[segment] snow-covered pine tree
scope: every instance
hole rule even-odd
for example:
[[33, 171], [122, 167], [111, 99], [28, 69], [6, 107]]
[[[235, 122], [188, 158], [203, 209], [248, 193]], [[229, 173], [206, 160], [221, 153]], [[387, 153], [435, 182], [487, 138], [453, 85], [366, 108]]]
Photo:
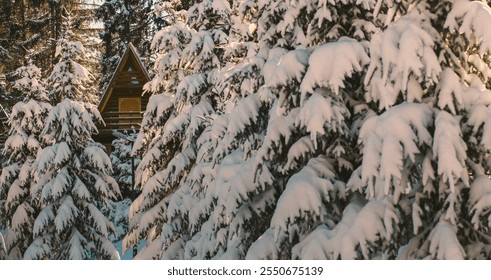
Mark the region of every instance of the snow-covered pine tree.
[[[215, 1], [193, 5], [187, 25], [175, 24], [159, 32], [155, 38], [162, 54], [156, 65], [157, 77], [147, 86], [156, 93], [147, 110], [143, 129], [137, 142], [144, 157], [137, 173], [143, 194], [134, 202], [133, 231], [126, 237], [130, 244], [142, 238], [152, 242], [143, 257], [200, 259], [217, 258], [281, 259], [370, 259], [378, 258], [423, 259], [490, 258], [489, 203], [491, 165], [490, 148], [490, 73], [491, 34], [486, 28], [491, 19], [491, 9], [485, 1], [451, 0], [395, 1], [391, 0], [291, 1]], [[206, 73], [218, 73], [199, 94], [191, 95], [202, 83], [194, 77], [191, 90], [182, 83], [199, 69], [186, 51], [198, 34], [213, 34], [219, 25], [206, 17], [206, 4], [214, 8], [227, 7], [228, 39], [221, 46], [220, 65], [214, 69], [206, 68]], [[199, 102], [179, 103], [188, 95], [202, 102], [204, 97], [214, 100], [211, 111], [201, 113], [198, 118], [206, 120], [200, 133], [194, 134], [181, 124], [192, 120], [188, 115], [176, 114], [177, 110], [198, 110]], [[193, 19], [200, 19], [200, 29], [192, 26]], [[196, 135], [196, 146], [185, 145]], [[202, 54], [201, 48], [194, 48], [194, 54]], [[243, 36], [235, 42], [234, 32]]]
[[[468, 27], [470, 18], [465, 21], [465, 7], [472, 13], [479, 14], [481, 22], [488, 20], [490, 10], [483, 2], [455, 1], [419, 1], [414, 5], [407, 1], [394, 2], [390, 1], [365, 2], [365, 8], [377, 15], [372, 25], [363, 24], [363, 30], [369, 31], [367, 39], [370, 64], [363, 72], [364, 101], [355, 91], [348, 95], [345, 103], [354, 115], [349, 132], [359, 138], [362, 157], [346, 185], [349, 202], [337, 219], [329, 220], [337, 211], [328, 211], [326, 219], [297, 237], [291, 231], [298, 233], [298, 211], [290, 206], [281, 209], [280, 202], [286, 197], [289, 185], [301, 172], [291, 177], [276, 207], [270, 229], [249, 251], [249, 258], [279, 257], [273, 253], [285, 250], [278, 243], [283, 233], [296, 243], [292, 249], [292, 258], [439, 258], [478, 258], [488, 256], [484, 232], [477, 232], [469, 226], [467, 213], [484, 213], [482, 208], [471, 208], [478, 200], [469, 200], [469, 180], [480, 172], [489, 174], [488, 156], [481, 152], [477, 164], [468, 160], [469, 150], [465, 143], [476, 143], [478, 152], [486, 149], [483, 143], [464, 138], [469, 126], [460, 121], [469, 117], [464, 110], [457, 112], [451, 103], [487, 106], [486, 93], [478, 80], [456, 66], [466, 65], [468, 58], [473, 56], [471, 49], [481, 49], [481, 61], [487, 52], [485, 40], [486, 36], [479, 27]], [[345, 78], [336, 81], [346, 64], [329, 56], [327, 52], [319, 56], [322, 46], [314, 50], [309, 60], [309, 68], [303, 78], [301, 92], [313, 93], [326, 85], [334, 90], [337, 85], [345, 89], [361, 83]], [[452, 29], [466, 33], [470, 44], [462, 47], [458, 42], [441, 39], [455, 33]], [[448, 101], [456, 88], [468, 92], [469, 86], [480, 89], [462, 99]], [[444, 67], [454, 68], [465, 77], [463, 83], [455, 82], [461, 80]], [[322, 59], [329, 61], [324, 71], [314, 67]], [[469, 67], [487, 82], [485, 74], [473, 67]], [[330, 68], [339, 73], [329, 78]], [[277, 225], [276, 213], [282, 222]], [[263, 251], [268, 245], [272, 252]], [[296, 215], [285, 215], [288, 210]], [[346, 54], [338, 57], [350, 57]]]
[[41, 209], [34, 222], [34, 239], [24, 255], [24, 259], [118, 259], [119, 255], [114, 246], [107, 237], [114, 228], [110, 221], [100, 212], [100, 207], [107, 202], [108, 198], [116, 199], [120, 195], [117, 183], [110, 175], [112, 171], [110, 159], [105, 153], [102, 145], [93, 141], [91, 136], [98, 131], [94, 122], [101, 121], [101, 116], [95, 107], [83, 102], [85, 98], [84, 83], [90, 79], [89, 72], [78, 62], [83, 55], [83, 45], [78, 41], [71, 41], [69, 20], [66, 20], [65, 37], [59, 40], [57, 50], [58, 63], [54, 67], [48, 79], [50, 93], [58, 102], [53, 108], [45, 122], [45, 126], [42, 132], [42, 138], [46, 146], [38, 155], [35, 162], [35, 183], [31, 190], [31, 194]]
[[3, 260], [7, 259], [7, 251], [5, 246], [5, 242], [2, 234], [0, 231], [0, 260]]
[[[219, 101], [215, 94], [214, 84], [221, 74], [220, 70], [223, 65], [220, 59], [223, 53], [222, 46], [227, 43], [230, 23], [229, 18], [230, 8], [226, 1], [204, 1], [191, 7], [187, 14], [175, 10], [174, 2], [159, 7], [168, 10], [168, 14], [174, 15], [176, 21], [174, 25], [165, 28], [157, 33], [152, 44], [154, 49], [160, 53], [155, 66], [155, 77], [145, 88], [155, 93], [149, 101], [142, 125], [142, 129], [135, 145], [135, 150], [143, 157], [137, 171], [137, 182], [142, 188], [142, 193], [135, 201], [130, 212], [130, 231], [125, 240], [125, 247], [135, 246], [141, 239], [146, 239], [147, 245], [138, 257], [143, 258], [158, 258], [164, 242], [166, 247], [181, 243], [189, 236], [186, 216], [180, 224], [181, 218], [168, 213], [169, 199], [174, 193], [189, 189], [191, 185], [183, 181], [191, 168], [201, 160], [197, 151], [202, 143], [201, 139], [203, 134], [211, 136], [207, 128], [211, 125], [215, 109]], [[167, 220], [176, 226], [174, 235], [170, 236], [162, 226]], [[214, 5], [220, 2], [224, 5]], [[163, 241], [162, 238], [170, 238]]]
[[102, 68], [101, 65], [101, 60], [103, 48], [100, 41], [100, 30], [99, 23], [96, 17], [97, 8], [101, 5], [98, 1], [80, 0], [72, 0], [73, 5], [69, 11], [72, 21], [72, 30], [75, 36], [73, 40], [75, 41], [79, 41], [83, 44], [85, 56], [83, 60], [83, 65], [86, 67], [93, 77], [99, 77], [96, 79], [92, 79], [88, 85], [86, 92], [90, 92], [90, 99], [87, 100], [91, 103], [96, 104], [100, 101], [102, 91], [99, 90], [99, 82]]
[[123, 198], [128, 198], [132, 201], [139, 195], [139, 191], [134, 187], [135, 183], [135, 171], [141, 160], [132, 154], [133, 146], [137, 136], [137, 132], [133, 130], [134, 131], [123, 131], [112, 143], [112, 149], [110, 157], [113, 168], [113, 173], [112, 175], [118, 184]]
[[47, 80], [49, 87], [49, 96], [51, 100], [56, 103], [60, 102], [66, 98], [77, 100], [82, 102], [95, 104], [97, 99], [90, 85], [93, 77], [89, 71], [83, 65], [86, 61], [85, 48], [82, 42], [78, 39], [78, 35], [72, 32], [69, 26], [71, 26], [71, 22], [68, 18], [65, 24], [66, 29], [64, 37], [58, 40], [55, 56], [58, 58], [58, 63], [55, 64]]
[[7, 225], [8, 231], [5, 237], [6, 253], [9, 259], [22, 259], [25, 251], [33, 239], [33, 226], [35, 217], [39, 212], [39, 208], [32, 199], [30, 192], [33, 181], [33, 163], [39, 151], [44, 147], [40, 137], [41, 131], [44, 127], [44, 121], [47, 117], [51, 109], [44, 86], [41, 80], [41, 71], [29, 60], [26, 66], [22, 66], [15, 71], [16, 80], [12, 86], [13, 90], [12, 94], [22, 96], [23, 101], [18, 102], [13, 108], [9, 119], [10, 125], [9, 136], [5, 143], [2, 154], [7, 160], [6, 164], [2, 169], [0, 180], [0, 217]]
[[137, 135], [136, 131], [123, 131], [112, 143], [113, 148], [110, 155], [110, 158], [113, 169], [112, 177], [115, 179], [119, 186], [122, 200], [120, 201], [109, 201], [109, 207], [105, 210], [109, 219], [116, 227], [116, 232], [109, 238], [114, 242], [118, 242], [122, 240], [128, 232], [129, 221], [128, 216], [129, 208], [132, 202], [140, 193], [139, 189], [135, 187], [136, 169], [140, 161], [140, 158], [133, 155], [132, 152], [133, 145], [136, 139]]
[[[288, 49], [273, 48], [266, 39], [258, 41], [257, 36], [273, 33], [268, 12], [274, 13], [277, 9], [252, 1], [236, 1], [233, 7], [231, 34], [236, 33], [237, 42], [233, 39], [223, 48], [228, 63], [214, 82], [216, 88], [213, 97], [220, 101], [216, 111], [220, 115], [212, 115], [213, 124], [206, 128], [199, 140], [199, 160], [205, 164], [196, 164], [182, 181], [180, 188], [171, 196], [167, 212], [167, 221], [162, 228], [163, 258], [244, 258], [250, 246], [269, 225], [277, 199], [289, 175], [278, 158], [286, 158], [290, 145], [298, 141], [288, 158], [288, 169], [298, 168], [296, 161], [302, 160], [302, 153], [315, 154], [313, 141], [322, 129], [313, 121], [317, 116], [308, 117], [309, 123], [300, 123], [298, 130], [294, 128], [296, 117], [287, 113], [299, 103], [300, 95], [292, 99], [289, 95], [300, 87], [301, 77], [305, 72], [310, 51], [301, 51], [288, 53]], [[321, 116], [323, 120], [332, 122], [333, 130], [343, 133], [346, 129], [341, 122], [348, 112], [338, 99], [334, 99], [335, 107], [331, 116]], [[353, 41], [337, 47], [338, 51], [353, 44], [356, 53], [348, 59], [361, 60], [366, 64], [368, 60], [362, 46], [356, 46]], [[326, 100], [321, 96], [309, 104], [315, 107], [316, 103], [331, 105], [332, 99]], [[325, 174], [331, 174], [334, 186], [342, 188], [343, 184], [336, 183], [335, 175], [327, 170]], [[212, 6], [219, 7], [228, 6], [222, 1], [213, 1]], [[143, 187], [142, 201], [151, 199]], [[278, 145], [281, 139], [288, 141], [292, 134], [296, 134], [289, 143]], [[308, 136], [307, 126], [312, 127], [312, 136]], [[258, 89], [266, 79], [268, 87]], [[153, 157], [160, 161], [160, 154], [152, 153]], [[344, 70], [349, 75], [355, 66]], [[275, 69], [281, 57], [284, 63]], [[275, 149], [271, 156], [266, 155], [271, 148]], [[273, 177], [278, 178], [277, 185], [273, 186]], [[195, 13], [203, 22], [207, 23], [199, 13]], [[307, 115], [309, 110], [318, 108], [307, 108], [303, 114]], [[339, 157], [344, 166], [349, 165]], [[267, 121], [273, 112], [272, 120]], [[261, 14], [268, 16], [257, 18]], [[161, 106], [168, 104], [164, 101]], [[205, 9], [194, 8], [200, 11]]]

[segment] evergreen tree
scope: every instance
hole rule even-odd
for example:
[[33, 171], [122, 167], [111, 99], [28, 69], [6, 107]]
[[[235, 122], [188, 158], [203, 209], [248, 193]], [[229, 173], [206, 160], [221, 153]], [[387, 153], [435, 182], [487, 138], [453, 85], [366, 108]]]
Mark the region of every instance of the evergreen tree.
[[96, 16], [97, 10], [100, 6], [99, 1], [89, 0], [77, 0], [69, 12], [70, 16], [72, 19], [72, 28], [73, 32], [76, 36], [76, 40], [81, 42], [84, 45], [85, 51], [84, 65], [92, 76], [97, 78], [92, 80], [89, 84], [89, 91], [93, 97], [89, 102], [93, 104], [98, 104], [98, 103], [103, 93], [99, 89], [99, 78], [101, 75], [101, 63], [103, 48], [100, 41], [99, 34], [102, 29], [99, 21]]
[[9, 1], [5, 0], [0, 2], [3, 16], [0, 20], [0, 34], [2, 39], [0, 42], [0, 51], [2, 59], [0, 62], [0, 68], [7, 68], [3, 71], [8, 72], [13, 71], [22, 65], [23, 59], [26, 54], [26, 50], [24, 44], [29, 35], [27, 27], [27, 21], [26, 17], [28, 13], [25, 1]]
[[64, 38], [59, 39], [56, 49], [56, 57], [59, 59], [57, 64], [54, 65], [52, 71], [47, 79], [50, 89], [49, 93], [51, 100], [57, 103], [60, 102], [66, 98], [94, 104], [97, 99], [90, 86], [93, 77], [86, 67], [82, 65], [87, 59], [84, 45], [79, 39], [77, 35], [72, 32], [71, 27], [71, 20], [67, 17], [65, 24], [67, 30]]
[[99, 88], [104, 89], [108, 86], [109, 80], [115, 70], [116, 66], [128, 43], [135, 45], [142, 57], [146, 59], [149, 55], [152, 27], [152, 15], [149, 13], [153, 5], [153, 1], [131, 0], [105, 0], [103, 4], [97, 9], [97, 17], [104, 23], [104, 28], [100, 35], [104, 46], [102, 62], [102, 78], [99, 84]]
[[40, 79], [41, 71], [30, 60], [28, 65], [21, 67], [14, 72], [17, 78], [13, 86], [14, 92], [11, 94], [17, 94], [23, 97], [23, 101], [18, 102], [13, 108], [10, 117], [10, 129], [9, 136], [5, 143], [2, 153], [7, 159], [7, 164], [3, 167], [0, 179], [0, 196], [1, 206], [0, 215], [9, 229], [6, 236], [6, 248], [9, 259], [22, 259], [28, 245], [32, 242], [34, 217], [39, 213], [39, 209], [30, 196], [30, 189], [33, 184], [33, 163], [38, 153], [43, 147], [39, 134], [44, 127], [44, 122], [51, 109], [43, 83]]
[[112, 242], [119, 242], [124, 238], [128, 232], [129, 226], [129, 220], [128, 216], [131, 203], [140, 194], [140, 190], [135, 186], [136, 169], [140, 161], [140, 159], [132, 154], [133, 145], [136, 139], [137, 133], [133, 130], [132, 132], [124, 131], [111, 143], [113, 148], [110, 155], [111, 163], [113, 167], [113, 171], [112, 176], [118, 184], [121, 192], [122, 200], [120, 201], [110, 201], [109, 207], [104, 211], [106, 211], [110, 221], [116, 226], [116, 230], [114, 234], [110, 236]]
[[[99, 59], [98, 48], [93, 39], [94, 27], [90, 25], [95, 21], [92, 14], [95, 9], [85, 0], [55, 0], [43, 1], [35, 0], [17, 1], [1, 0], [0, 5], [3, 15], [0, 21], [0, 63], [0, 71], [6, 73], [8, 82], [12, 83], [15, 79], [13, 72], [22, 65], [25, 57], [27, 56], [44, 71], [49, 71], [52, 67], [55, 60], [56, 42], [62, 35], [62, 25], [67, 15], [71, 13], [74, 23], [74, 28], [87, 49], [88, 56], [92, 59], [92, 63], [88, 65], [92, 73], [96, 73]], [[11, 105], [23, 99], [13, 96], [14, 101]]]
[[7, 251], [5, 245], [4, 239], [2, 233], [0, 233], [0, 260], [5, 260], [7, 257]]
[[139, 193], [135, 187], [135, 171], [140, 161], [139, 158], [132, 155], [132, 148], [137, 136], [135, 131], [131, 132], [125, 131], [111, 143], [113, 148], [111, 152], [110, 157], [113, 168], [113, 177], [118, 184], [122, 195], [124, 198], [128, 198], [132, 201], [137, 197]]
[[[201, 136], [209, 125], [216, 103], [213, 92], [213, 81], [220, 76], [222, 50], [221, 46], [227, 42], [229, 28], [228, 20], [230, 7], [214, 7], [211, 1], [204, 1], [190, 8], [187, 18], [179, 15], [172, 4], [164, 7], [167, 13], [176, 15], [176, 23], [158, 32], [153, 41], [153, 48], [160, 53], [155, 68], [156, 77], [145, 88], [159, 94], [151, 97], [144, 118], [141, 131], [134, 148], [143, 158], [137, 170], [137, 184], [142, 187], [142, 193], [133, 203], [130, 213], [130, 231], [125, 240], [125, 248], [132, 248], [141, 240], [146, 238], [147, 246], [140, 254], [140, 258], [157, 258], [161, 247], [161, 239], [164, 235], [162, 225], [171, 217], [166, 214], [170, 197], [177, 191], [182, 188], [183, 180], [198, 159], [197, 154]], [[176, 234], [165, 243], [172, 244], [187, 236], [185, 228], [178, 227]], [[199, 10], [204, 14], [195, 14]]]
[[115, 199], [120, 195], [117, 183], [110, 176], [112, 169], [109, 157], [105, 153], [102, 145], [92, 140], [92, 135], [98, 132], [94, 122], [101, 121], [101, 116], [94, 106], [83, 102], [85, 98], [84, 83], [90, 79], [89, 73], [78, 62], [83, 55], [83, 45], [78, 41], [70, 41], [70, 27], [67, 23], [64, 37], [58, 41], [57, 54], [59, 59], [48, 79], [50, 94], [58, 103], [54, 106], [45, 122], [45, 126], [42, 132], [42, 138], [46, 146], [38, 155], [35, 162], [35, 184], [31, 189], [31, 194], [42, 209], [34, 221], [34, 240], [24, 255], [25, 259], [118, 259], [119, 255], [114, 246], [108, 239], [110, 232], [114, 231], [113, 225], [100, 211], [101, 206], [108, 203], [108, 198]]
[[0, 36], [5, 39], [0, 41], [1, 46], [8, 50], [10, 55], [9, 59], [0, 61], [8, 70], [5, 72], [11, 72], [21, 66], [25, 56], [29, 54], [35, 63], [44, 68], [48, 67], [54, 53], [54, 45], [50, 38], [59, 39], [61, 34], [55, 34], [56, 27], [62, 22], [61, 11], [68, 1], [38, 1], [34, 0], [24, 1], [10, 1], [6, 0], [0, 2], [3, 16], [0, 20]]
[[[126, 244], [132, 246], [142, 239], [147, 240], [147, 248], [137, 257], [197, 259], [220, 258], [277, 259], [351, 259], [398, 258], [469, 259], [490, 258], [489, 229], [490, 146], [489, 97], [491, 36], [486, 27], [491, 18], [491, 10], [485, 1], [452, 0], [440, 1], [345, 0], [337, 1], [215, 1], [200, 2], [190, 7], [184, 21], [175, 23], [156, 33], [152, 46], [159, 54], [155, 68], [156, 76], [146, 87], [153, 92], [135, 148], [143, 157], [136, 174], [143, 191], [133, 204]], [[174, 9], [166, 15], [182, 15]]]

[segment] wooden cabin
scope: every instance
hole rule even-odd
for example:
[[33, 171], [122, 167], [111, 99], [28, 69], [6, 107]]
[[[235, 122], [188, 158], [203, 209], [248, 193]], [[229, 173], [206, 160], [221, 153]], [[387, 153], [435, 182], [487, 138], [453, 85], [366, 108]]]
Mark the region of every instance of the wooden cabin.
[[142, 117], [147, 105], [149, 98], [149, 94], [143, 94], [143, 87], [150, 79], [147, 71], [141, 60], [135, 47], [130, 42], [128, 46], [120, 60], [114, 73], [100, 101], [98, 107], [105, 124], [98, 127], [99, 131], [99, 135], [93, 136], [95, 140], [105, 145], [108, 153], [111, 151], [111, 142], [117, 137], [113, 136], [119, 131], [130, 130], [134, 129], [139, 131], [142, 121]]

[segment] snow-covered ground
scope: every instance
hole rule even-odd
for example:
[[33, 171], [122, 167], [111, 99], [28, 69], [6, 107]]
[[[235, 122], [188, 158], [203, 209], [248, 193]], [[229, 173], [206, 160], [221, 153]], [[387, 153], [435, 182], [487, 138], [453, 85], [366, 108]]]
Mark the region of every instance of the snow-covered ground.
[[122, 239], [114, 244], [116, 248], [120, 255], [121, 260], [129, 260], [133, 259], [133, 251], [131, 250], [127, 250], [123, 255], [122, 244]]

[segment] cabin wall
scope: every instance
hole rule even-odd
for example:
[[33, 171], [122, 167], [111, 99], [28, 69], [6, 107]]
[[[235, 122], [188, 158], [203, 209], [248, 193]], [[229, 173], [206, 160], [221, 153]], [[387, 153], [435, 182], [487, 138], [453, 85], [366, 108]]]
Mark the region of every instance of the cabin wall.
[[[101, 113], [105, 126], [99, 125], [99, 134], [93, 138], [106, 146], [106, 152], [110, 153], [110, 147], [112, 142], [115, 138], [112, 134], [114, 130], [128, 130], [133, 126], [137, 130], [139, 130], [141, 125], [143, 115], [149, 100], [149, 95], [147, 94], [141, 96], [142, 89], [133, 88], [131, 89], [127, 89], [115, 88], [110, 96], [104, 109]], [[139, 96], [141, 100], [140, 114], [126, 114], [123, 112], [119, 112], [119, 98], [134, 98]]]
[[111, 96], [107, 102], [105, 107], [102, 113], [105, 112], [118, 112], [119, 110], [119, 98], [124, 97], [141, 97], [141, 109], [140, 111], [144, 112], [148, 103], [149, 99], [148, 94], [141, 96], [142, 88], [138, 89], [136, 88], [132, 89], [114, 88]]

